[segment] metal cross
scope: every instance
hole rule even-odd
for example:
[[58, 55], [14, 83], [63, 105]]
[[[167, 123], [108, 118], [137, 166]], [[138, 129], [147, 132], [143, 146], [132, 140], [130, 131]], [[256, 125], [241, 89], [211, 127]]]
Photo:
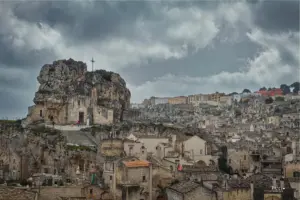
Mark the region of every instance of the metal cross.
[[92, 71], [93, 73], [94, 65], [95, 59], [94, 61], [93, 57], [91, 61], [92, 65]]

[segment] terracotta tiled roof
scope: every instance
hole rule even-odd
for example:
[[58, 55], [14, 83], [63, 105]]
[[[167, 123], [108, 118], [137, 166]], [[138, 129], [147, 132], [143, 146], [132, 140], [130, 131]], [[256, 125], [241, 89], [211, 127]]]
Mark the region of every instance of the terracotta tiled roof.
[[150, 162], [141, 160], [138, 160], [134, 161], [123, 161], [123, 164], [127, 167], [148, 167], [150, 166]]

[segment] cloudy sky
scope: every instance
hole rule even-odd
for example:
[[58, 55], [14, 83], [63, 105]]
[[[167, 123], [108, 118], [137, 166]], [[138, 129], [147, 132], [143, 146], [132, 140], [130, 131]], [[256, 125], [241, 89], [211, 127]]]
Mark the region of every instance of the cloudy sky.
[[221, 1], [190, 1], [186, 0], [144, 1], [93, 1], [89, 0], [73, 1], [0, 1], [0, 117], [22, 117], [26, 115], [27, 107], [33, 104], [32, 100], [37, 86], [36, 78], [42, 65], [58, 59], [66, 59], [71, 58], [86, 62], [91, 70], [90, 60], [93, 56], [96, 61], [95, 65], [97, 69], [104, 69], [120, 73], [125, 80], [132, 93], [132, 102], [140, 102], [145, 98], [152, 96], [167, 96], [186, 95], [198, 93], [223, 92], [240, 92], [245, 88], [255, 90], [262, 86], [278, 86], [282, 83], [290, 84], [299, 79], [299, 1], [279, 0], [260, 1], [240, 0], [229, 3], [216, 3]]

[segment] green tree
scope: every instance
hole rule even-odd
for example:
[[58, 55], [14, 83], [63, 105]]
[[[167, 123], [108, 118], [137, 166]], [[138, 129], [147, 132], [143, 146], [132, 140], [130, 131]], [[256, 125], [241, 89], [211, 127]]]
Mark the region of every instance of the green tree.
[[260, 91], [266, 91], [268, 89], [265, 87], [263, 87], [258, 90]]
[[233, 92], [231, 93], [227, 94], [230, 96], [232, 96], [238, 94], [237, 92]]
[[273, 101], [273, 98], [269, 97], [270, 98], [265, 99], [265, 104], [269, 104], [273, 103], [274, 99]]
[[290, 87], [289, 86], [285, 84], [281, 84], [280, 87], [280, 88], [283, 92], [284, 95], [288, 94], [292, 91], [290, 91]]
[[300, 89], [300, 82], [295, 82], [289, 86], [295, 88], [293, 89], [293, 93], [298, 93]]
[[248, 89], [245, 89], [241, 92], [244, 93], [250, 93], [252, 92]]
[[286, 99], [284, 97], [278, 96], [279, 97], [275, 97], [275, 101], [284, 101]]

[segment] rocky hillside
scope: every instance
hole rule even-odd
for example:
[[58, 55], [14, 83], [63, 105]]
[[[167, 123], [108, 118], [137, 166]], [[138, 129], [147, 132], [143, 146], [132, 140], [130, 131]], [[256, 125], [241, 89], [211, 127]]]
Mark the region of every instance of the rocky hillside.
[[88, 132], [92, 134], [96, 139], [99, 143], [103, 139], [111, 137], [125, 138], [131, 134], [138, 136], [156, 135], [158, 137], [169, 137], [174, 134], [180, 139], [186, 138], [188, 136], [198, 135], [200, 137], [210, 141], [212, 140], [207, 132], [203, 129], [173, 125], [166, 123], [131, 122], [123, 122], [112, 125], [99, 125], [91, 127], [92, 128], [82, 129], [83, 132]]
[[36, 105], [40, 102], [50, 101], [59, 103], [63, 103], [67, 101], [69, 97], [76, 96], [90, 96], [91, 94], [92, 88], [96, 88], [98, 96], [97, 97], [97, 101], [98, 105], [104, 106], [109, 108], [113, 108], [115, 112], [116, 118], [121, 119], [123, 110], [129, 107], [131, 94], [129, 90], [126, 86], [126, 82], [124, 80], [119, 74], [102, 70], [97, 70], [93, 72], [88, 72], [86, 64], [80, 61], [75, 61], [72, 59], [67, 60], [61, 60], [55, 61], [51, 64], [47, 64], [43, 66], [37, 79], [40, 84], [38, 91], [35, 93], [34, 102]]

